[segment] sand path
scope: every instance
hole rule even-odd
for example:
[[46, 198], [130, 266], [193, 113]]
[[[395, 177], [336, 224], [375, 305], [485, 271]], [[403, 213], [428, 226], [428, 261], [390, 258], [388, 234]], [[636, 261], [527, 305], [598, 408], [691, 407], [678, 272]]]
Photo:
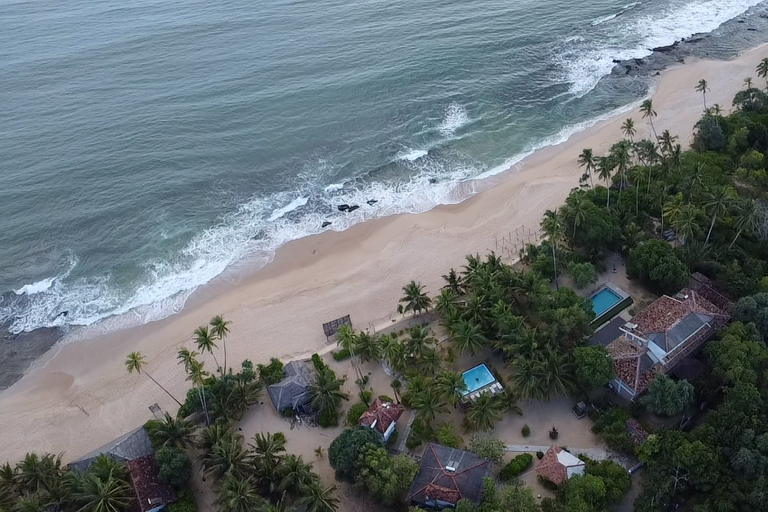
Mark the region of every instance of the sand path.
[[[330, 232], [289, 243], [278, 251], [274, 263], [246, 278], [225, 278], [194, 295], [183, 312], [165, 320], [73, 343], [48, 353], [20, 381], [0, 394], [0, 430], [3, 434], [0, 461], [20, 459], [27, 450], [64, 452], [65, 461], [80, 455], [148, 420], [148, 406], [156, 402], [166, 409], [175, 410], [175, 403], [144, 377], [126, 374], [122, 363], [128, 351], [141, 350], [149, 360], [148, 371], [176, 395], [183, 398], [188, 388], [182, 369], [176, 364], [175, 353], [182, 344], [189, 346], [193, 329], [221, 312], [234, 322], [228, 345], [230, 362], [249, 358], [260, 363], [272, 356], [288, 358], [326, 349], [321, 323], [349, 313], [357, 328], [386, 324], [395, 314], [401, 286], [412, 279], [420, 280], [432, 294], [438, 290], [443, 272], [461, 266], [465, 254], [494, 249], [495, 239], [521, 227], [536, 230], [544, 211], [560, 205], [581, 174], [575, 162], [582, 148], [589, 147], [601, 155], [620, 137], [620, 124], [628, 116], [634, 117], [640, 137], [651, 130], [636, 111], [598, 124], [562, 144], [536, 152], [516, 167], [486, 182], [468, 185], [487, 189], [458, 205], [440, 207], [419, 215], [401, 215], [367, 222], [340, 233]], [[711, 89], [706, 100], [728, 107], [745, 76], [755, 76], [755, 66], [768, 52], [756, 49], [730, 61], [696, 61], [662, 73], [654, 98], [657, 131], [668, 129], [686, 144], [702, 109], [701, 95], [693, 90], [699, 79], [707, 78]]]

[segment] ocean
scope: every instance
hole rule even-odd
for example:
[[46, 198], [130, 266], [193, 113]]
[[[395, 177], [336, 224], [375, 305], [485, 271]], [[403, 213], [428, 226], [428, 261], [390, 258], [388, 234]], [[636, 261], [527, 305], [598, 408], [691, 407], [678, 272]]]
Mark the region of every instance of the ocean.
[[[651, 77], [610, 73], [616, 61], [648, 57], [653, 49], [699, 33], [711, 33], [705, 54], [725, 59], [749, 45], [735, 23], [765, 15], [767, 3], [757, 0], [602, 0], [582, 4], [560, 0], [400, 0], [312, 1], [88, 0], [6, 0], [0, 6], [0, 322], [16, 333], [41, 327], [93, 325], [107, 319], [110, 330], [156, 320], [179, 311], [193, 291], [244, 260], [252, 269], [271, 260], [276, 248], [294, 239], [396, 213], [425, 211], [437, 205], [462, 201], [457, 184], [498, 174], [538, 148], [556, 143], [618, 111], [629, 109], [650, 92]], [[350, 212], [338, 211], [342, 204], [359, 207]]]

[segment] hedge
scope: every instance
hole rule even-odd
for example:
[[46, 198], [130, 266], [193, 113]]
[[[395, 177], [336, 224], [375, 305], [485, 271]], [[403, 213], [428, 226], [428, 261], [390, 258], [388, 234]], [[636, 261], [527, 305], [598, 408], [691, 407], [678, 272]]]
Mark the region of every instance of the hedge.
[[334, 360], [339, 361], [345, 360], [346, 359], [350, 357], [350, 351], [347, 349], [343, 349], [341, 350], [332, 352], [332, 356]]
[[358, 422], [363, 413], [367, 410], [367, 406], [363, 402], [359, 402], [354, 404], [348, 409], [347, 414], [347, 424], [351, 427], [357, 426]]
[[533, 456], [527, 453], [523, 453], [514, 458], [500, 471], [499, 478], [503, 481], [508, 481], [520, 475], [532, 464]]

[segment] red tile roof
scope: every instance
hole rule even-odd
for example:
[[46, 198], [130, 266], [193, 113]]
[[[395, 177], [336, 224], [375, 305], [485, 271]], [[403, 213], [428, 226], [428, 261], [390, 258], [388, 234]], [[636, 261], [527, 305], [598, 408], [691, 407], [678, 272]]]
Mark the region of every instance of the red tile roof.
[[128, 469], [132, 487], [136, 495], [138, 508], [141, 512], [145, 512], [153, 509], [161, 505], [166, 505], [171, 503], [177, 499], [173, 490], [170, 486], [159, 479], [157, 466], [155, 460], [154, 455], [148, 455], [127, 462], [126, 465]]
[[368, 410], [361, 415], [359, 422], [361, 426], [371, 427], [376, 421], [375, 429], [384, 434], [391, 424], [395, 422], [401, 416], [405, 409], [402, 405], [382, 401], [379, 397], [373, 401]]
[[674, 297], [662, 296], [634, 317], [631, 322], [637, 326], [634, 330], [645, 336], [655, 333], [665, 333], [692, 312], [715, 316], [720, 316], [728, 314], [696, 292], [688, 288], [684, 288]]
[[650, 384], [658, 373], [662, 371], [661, 365], [657, 363], [645, 369], [642, 368], [642, 360], [647, 351], [647, 348], [641, 348], [628, 340], [623, 335], [612, 342], [606, 347], [614, 360], [614, 370], [617, 377], [633, 390], [636, 395], [645, 390]]
[[543, 457], [536, 466], [535, 470], [537, 474], [558, 485], [568, 479], [567, 467], [560, 462], [557, 455], [563, 450], [559, 447], [552, 444]]

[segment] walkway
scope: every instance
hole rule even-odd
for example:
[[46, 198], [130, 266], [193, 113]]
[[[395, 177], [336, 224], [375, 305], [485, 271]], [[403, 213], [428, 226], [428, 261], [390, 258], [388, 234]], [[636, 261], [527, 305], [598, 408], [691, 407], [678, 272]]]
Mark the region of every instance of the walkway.
[[[616, 462], [626, 469], [628, 469], [636, 463], [623, 455], [599, 448], [577, 448], [567, 447], [568, 452], [577, 455], [584, 455], [593, 460], [598, 461], [610, 459]], [[507, 445], [505, 448], [507, 452], [534, 453], [540, 451], [545, 453], [551, 446], [521, 445]]]

